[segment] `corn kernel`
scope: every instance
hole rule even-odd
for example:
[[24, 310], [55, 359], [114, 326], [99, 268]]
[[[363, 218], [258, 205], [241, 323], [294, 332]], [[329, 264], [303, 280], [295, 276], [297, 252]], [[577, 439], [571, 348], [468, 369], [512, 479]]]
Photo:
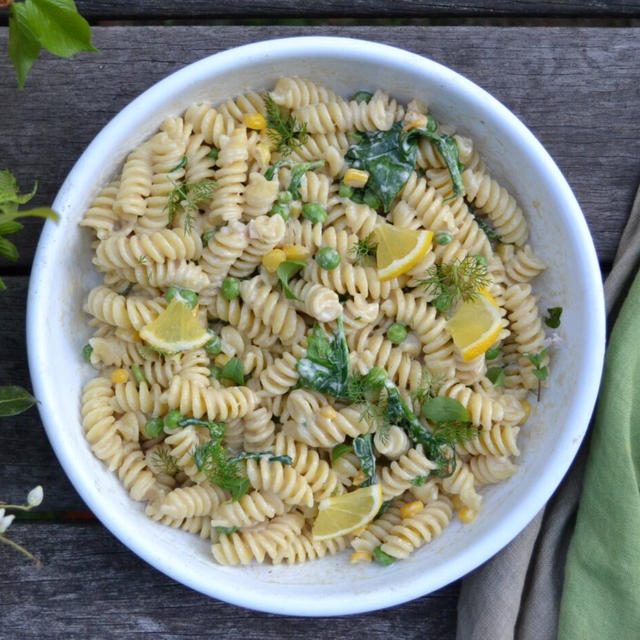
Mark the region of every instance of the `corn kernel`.
[[520, 402], [524, 411], [524, 415], [519, 424], [521, 424], [525, 423], [528, 419], [530, 415], [531, 411], [531, 406], [529, 402], [525, 400], [521, 400]]
[[263, 256], [262, 261], [263, 266], [271, 273], [275, 273], [279, 265], [287, 259], [286, 253], [281, 249], [276, 248], [270, 251]]
[[319, 410], [319, 414], [323, 417], [327, 419], [332, 420], [337, 416], [337, 412], [333, 407], [329, 405], [325, 405]]
[[453, 495], [451, 498], [452, 505], [454, 510], [458, 511], [464, 507], [464, 503], [463, 503], [458, 495]]
[[358, 485], [364, 481], [367, 477], [367, 476], [363, 471], [359, 471], [358, 474], [355, 475], [353, 479], [354, 484]]
[[467, 506], [464, 506], [459, 510], [458, 515], [460, 521], [466, 524], [470, 523], [475, 519], [477, 515], [476, 511]]
[[286, 245], [282, 247], [288, 260], [302, 260], [306, 259], [309, 255], [309, 249], [301, 245]]
[[258, 143], [255, 147], [259, 157], [260, 162], [263, 166], [267, 166], [269, 164], [271, 157], [271, 151], [267, 143]]
[[224, 353], [219, 353], [214, 359], [214, 364], [219, 367], [223, 367], [231, 360], [230, 356]]
[[302, 209], [302, 204], [301, 202], [296, 200], [297, 201], [293, 201], [290, 205], [290, 213], [292, 217], [297, 218], [300, 216]]
[[265, 118], [262, 114], [258, 113], [253, 113], [249, 114], [245, 114], [243, 119], [244, 123], [249, 129], [253, 129], [261, 131], [267, 127], [267, 122]]
[[420, 500], [416, 500], [405, 504], [400, 508], [400, 514], [403, 519], [412, 517], [421, 511], [424, 507], [424, 503]]
[[120, 368], [113, 371], [112, 376], [112, 382], [115, 384], [123, 384], [129, 381], [129, 373], [124, 369]]
[[369, 172], [362, 170], [350, 168], [346, 172], [343, 179], [344, 184], [351, 187], [356, 188], [361, 188], [365, 186], [369, 178]]
[[427, 119], [426, 115], [420, 113], [412, 112], [408, 112], [405, 118], [403, 129], [405, 132], [415, 128], [426, 128], [427, 124]]
[[369, 552], [363, 551], [356, 551], [351, 555], [350, 559], [350, 563], [369, 562], [373, 560], [372, 556]]

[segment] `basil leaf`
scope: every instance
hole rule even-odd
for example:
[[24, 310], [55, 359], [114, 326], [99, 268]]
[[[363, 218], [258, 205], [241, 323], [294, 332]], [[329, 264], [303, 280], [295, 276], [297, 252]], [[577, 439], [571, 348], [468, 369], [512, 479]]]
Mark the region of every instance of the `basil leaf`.
[[547, 326], [554, 329], [560, 327], [560, 319], [563, 311], [563, 307], [554, 307], [552, 308], [547, 308], [548, 317], [545, 317], [544, 321]]
[[0, 389], [0, 417], [7, 417], [17, 415], [31, 408], [37, 401], [27, 390], [19, 386], [2, 386]]
[[341, 443], [334, 446], [331, 452], [330, 458], [332, 463], [334, 463], [340, 458], [344, 455], [352, 451], [353, 451], [353, 446], [349, 444], [345, 443]]
[[429, 399], [423, 406], [423, 415], [428, 419], [435, 423], [446, 422], [466, 422], [470, 419], [467, 409], [458, 401], [453, 398], [443, 396]]
[[222, 379], [227, 379], [232, 381], [239, 385], [243, 385], [245, 381], [244, 375], [243, 362], [237, 357], [233, 357], [225, 364], [220, 372], [219, 377]]
[[306, 261], [302, 260], [287, 260], [279, 264], [277, 268], [276, 273], [282, 286], [285, 298], [301, 301], [293, 292], [288, 285], [290, 278], [297, 274], [300, 270], [306, 266]]
[[504, 387], [504, 377], [505, 373], [503, 367], [491, 367], [486, 371], [486, 376], [492, 383], [496, 387]]
[[373, 447], [372, 434], [367, 434], [356, 437], [353, 441], [353, 451], [360, 460], [362, 471], [366, 474], [367, 478], [359, 486], [364, 487], [377, 483], [375, 471], [376, 462]]
[[62, 57], [69, 57], [81, 51], [97, 52], [91, 43], [91, 31], [88, 22], [78, 13], [73, 0], [25, 0], [25, 15], [32, 31], [41, 45], [53, 54]]

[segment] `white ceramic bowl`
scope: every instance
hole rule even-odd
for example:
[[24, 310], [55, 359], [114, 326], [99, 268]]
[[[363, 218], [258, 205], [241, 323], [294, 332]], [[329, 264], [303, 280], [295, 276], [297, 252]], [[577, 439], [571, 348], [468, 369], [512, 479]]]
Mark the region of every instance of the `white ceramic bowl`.
[[[596, 397], [604, 352], [604, 304], [598, 262], [584, 217], [562, 173], [530, 131], [496, 99], [453, 71], [418, 55], [370, 42], [339, 38], [307, 37], [257, 43], [226, 51], [192, 64], [153, 86], [118, 114], [91, 143], [66, 179], [54, 203], [62, 221], [45, 225], [33, 267], [28, 300], [28, 346], [31, 374], [42, 418], [54, 450], [71, 481], [91, 510], [122, 542], [156, 568], [192, 588], [228, 602], [263, 611], [312, 616], [357, 613], [403, 603], [454, 581], [487, 560], [519, 533], [547, 501], [569, 467], [586, 430]], [[436, 118], [473, 138], [496, 178], [515, 195], [528, 215], [533, 247], [550, 266], [535, 286], [541, 294], [540, 306], [563, 306], [561, 345], [554, 351], [549, 383], [520, 437], [521, 468], [511, 480], [486, 490], [482, 511], [471, 525], [462, 526], [455, 519], [442, 536], [406, 560], [385, 568], [375, 564], [348, 564], [348, 553], [298, 566], [250, 566], [242, 568], [219, 567], [210, 558], [208, 544], [194, 536], [153, 523], [144, 516], [141, 505], [130, 500], [117, 477], [92, 455], [83, 435], [79, 414], [80, 387], [95, 373], [79, 355], [90, 334], [82, 307], [88, 292], [99, 280], [92, 272], [89, 235], [76, 226], [91, 200], [119, 167], [127, 152], [157, 129], [166, 115], [178, 115], [192, 102], [209, 101], [213, 104], [246, 91], [269, 89], [279, 76], [307, 76], [347, 96], [357, 90], [382, 88], [401, 101], [416, 97], [427, 103]]]

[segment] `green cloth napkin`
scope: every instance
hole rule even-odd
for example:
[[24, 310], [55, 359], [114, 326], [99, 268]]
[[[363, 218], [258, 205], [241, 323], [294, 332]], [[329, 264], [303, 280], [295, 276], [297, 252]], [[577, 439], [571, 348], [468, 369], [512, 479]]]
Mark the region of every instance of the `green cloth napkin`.
[[559, 640], [582, 640], [586, 638], [613, 638], [628, 639], [640, 637], [640, 318], [640, 273], [638, 273], [622, 307], [610, 337], [596, 418], [594, 423], [582, 494], [574, 533], [568, 551], [560, 613], [558, 635]]

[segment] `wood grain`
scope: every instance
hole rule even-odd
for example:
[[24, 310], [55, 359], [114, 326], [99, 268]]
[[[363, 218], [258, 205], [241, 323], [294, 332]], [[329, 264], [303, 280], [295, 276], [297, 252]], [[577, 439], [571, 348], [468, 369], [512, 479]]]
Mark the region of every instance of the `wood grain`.
[[498, 0], [491, 2], [484, 0], [467, 0], [463, 2], [415, 0], [397, 0], [393, 2], [382, 2], [374, 0], [353, 0], [347, 3], [342, 0], [325, 0], [294, 2], [286, 0], [240, 0], [232, 3], [212, 2], [205, 0], [187, 0], [177, 3], [166, 0], [156, 0], [152, 3], [133, 2], [122, 0], [110, 2], [103, 0], [79, 0], [76, 4], [82, 14], [92, 19], [117, 17], [124, 18], [187, 18], [200, 17], [224, 19], [234, 18], [245, 19], [253, 17], [274, 18], [292, 17], [297, 18], [330, 17], [357, 18], [376, 18], [464, 16], [508, 16], [512, 17], [547, 16], [637, 16], [640, 12], [640, 3], [621, 0], [610, 2], [602, 0], [574, 1], [548, 0], [541, 2], [533, 0]]
[[431, 595], [392, 609], [348, 617], [305, 619], [253, 612], [215, 600], [184, 587], [157, 571], [134, 555], [99, 524], [65, 524], [30, 522], [17, 522], [9, 529], [12, 539], [26, 547], [45, 564], [40, 570], [4, 545], [0, 545], [0, 621], [0, 637], [8, 640], [38, 638], [98, 638], [104, 640], [149, 634], [161, 638], [179, 638], [213, 637], [249, 640], [322, 637], [328, 640], [362, 640], [363, 635], [372, 640], [386, 640], [392, 637], [404, 640], [453, 640], [455, 636], [455, 617], [459, 584], [453, 584]]
[[[341, 28], [276, 27], [144, 27], [144, 39], [134, 27], [95, 28], [95, 39], [101, 53], [64, 60], [45, 55], [36, 64], [23, 92], [15, 92], [13, 72], [6, 58], [0, 59], [0, 134], [3, 164], [14, 170], [25, 189], [37, 178], [41, 187], [34, 203], [50, 203], [73, 163], [93, 137], [124, 106], [152, 84], [190, 62], [238, 44], [297, 34], [330, 34], [369, 39], [403, 47], [450, 66], [488, 90], [517, 114], [534, 132], [556, 160], [577, 195], [594, 236], [601, 261], [611, 263], [638, 182], [640, 149], [640, 119], [636, 118], [640, 102], [640, 29], [498, 28], [463, 27]], [[16, 273], [25, 274], [32, 260], [40, 222], [28, 221], [27, 228], [15, 238], [21, 253]], [[0, 50], [6, 47], [7, 30], [0, 28]]]

